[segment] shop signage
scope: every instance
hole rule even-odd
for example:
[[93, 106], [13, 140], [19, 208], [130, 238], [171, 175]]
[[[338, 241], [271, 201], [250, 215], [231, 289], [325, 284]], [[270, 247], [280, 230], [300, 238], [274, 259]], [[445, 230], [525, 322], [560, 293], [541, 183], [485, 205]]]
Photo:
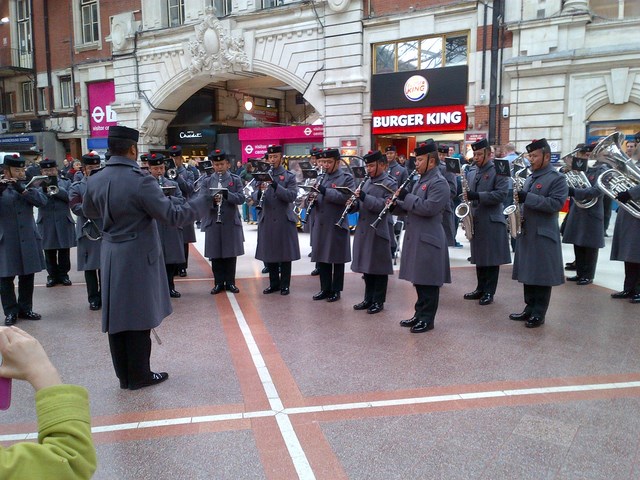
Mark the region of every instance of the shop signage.
[[11, 144], [20, 145], [31, 144], [35, 144], [35, 137], [30, 135], [23, 136], [9, 136], [0, 138], [0, 145]]
[[87, 89], [89, 101], [90, 123], [90, 137], [107, 137], [109, 126], [117, 125], [117, 119], [116, 112], [112, 110], [111, 105], [115, 100], [115, 88], [113, 80], [108, 81], [98, 82], [87, 84]]
[[168, 127], [168, 139], [170, 144], [191, 145], [207, 145], [213, 147], [216, 141], [216, 130], [212, 128], [205, 128], [199, 127], [193, 126], [180, 128], [174, 127]]
[[461, 131], [465, 130], [467, 121], [466, 113], [464, 105], [452, 105], [454, 106], [431, 107], [407, 109], [387, 110], [374, 111], [372, 117], [372, 134], [383, 134], [438, 131]]
[[190, 139], [199, 138], [197, 139], [202, 138], [202, 132], [196, 132], [192, 130], [188, 130], [190, 131], [183, 131], [179, 132], [179, 137], [180, 139], [184, 139], [188, 138]]
[[268, 145], [281, 145], [289, 143], [322, 143], [324, 130], [322, 125], [302, 125], [298, 126], [271, 127], [253, 128], [243, 128], [238, 131], [238, 137], [242, 144], [242, 157], [244, 163], [250, 158], [257, 158], [262, 156], [266, 153]]
[[417, 102], [425, 98], [428, 92], [429, 86], [428, 82], [423, 76], [419, 75], [414, 75], [408, 79], [405, 83], [404, 88], [404, 93], [407, 98], [408, 99], [413, 102]]
[[466, 133], [465, 134], [465, 143], [475, 143], [486, 138], [488, 136], [487, 132], [468, 132]]

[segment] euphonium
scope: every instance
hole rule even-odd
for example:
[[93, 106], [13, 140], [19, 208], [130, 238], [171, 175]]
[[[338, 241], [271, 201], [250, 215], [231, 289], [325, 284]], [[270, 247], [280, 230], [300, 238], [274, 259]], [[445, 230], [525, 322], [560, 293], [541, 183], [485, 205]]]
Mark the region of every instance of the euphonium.
[[[640, 185], [640, 168], [635, 164], [634, 160], [626, 155], [621, 148], [621, 143], [624, 136], [621, 132], [614, 132], [614, 133], [602, 139], [596, 146], [592, 152], [590, 158], [608, 165], [612, 168], [602, 173], [597, 180], [597, 187], [607, 195], [613, 199], [620, 193]], [[626, 203], [619, 202], [620, 207], [626, 210], [636, 218], [640, 218], [640, 202], [632, 200]]]
[[[588, 179], [586, 175], [583, 171], [573, 170], [568, 170], [565, 174], [566, 180], [569, 186], [575, 189], [586, 189], [591, 187], [591, 184]], [[597, 197], [590, 200], [581, 201], [574, 198], [574, 203], [577, 207], [586, 209], [590, 208], [596, 204], [598, 200]]]
[[503, 210], [503, 214], [507, 217], [507, 226], [510, 236], [515, 239], [522, 233], [522, 216], [521, 207], [519, 203], [518, 192], [521, 191], [524, 186], [525, 178], [523, 178], [523, 173], [528, 172], [528, 168], [523, 162], [524, 153], [513, 160], [513, 169], [512, 173], [513, 187], [513, 204], [508, 206]]
[[454, 212], [456, 216], [462, 223], [462, 227], [465, 233], [465, 237], [470, 241], [473, 237], [474, 233], [473, 221], [473, 217], [471, 209], [471, 205], [467, 195], [469, 190], [467, 178], [463, 172], [462, 177], [462, 196], [463, 202], [457, 206]]

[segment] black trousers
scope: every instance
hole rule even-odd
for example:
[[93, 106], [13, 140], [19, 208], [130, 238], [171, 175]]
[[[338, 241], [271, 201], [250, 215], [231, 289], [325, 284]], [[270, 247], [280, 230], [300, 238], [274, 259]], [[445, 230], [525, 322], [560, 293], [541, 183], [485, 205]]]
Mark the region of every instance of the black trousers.
[[594, 279], [598, 256], [599, 252], [599, 248], [583, 247], [574, 245], [574, 249], [576, 266], [576, 275], [580, 278]]
[[269, 287], [277, 289], [289, 288], [291, 276], [292, 262], [278, 262], [272, 263], [264, 262], [269, 272]]
[[32, 310], [32, 303], [34, 287], [34, 278], [35, 274], [23, 275], [18, 277], [18, 296], [16, 300], [14, 281], [15, 276], [0, 278], [0, 293], [1, 301], [5, 316], [10, 314], [25, 313]]
[[319, 262], [315, 264], [319, 272], [320, 282], [320, 287], [321, 291], [340, 292], [343, 290], [344, 282], [344, 277], [345, 263], [325, 263]]
[[64, 278], [68, 278], [68, 273], [71, 267], [70, 260], [70, 249], [58, 249], [44, 250], [47, 271], [49, 276], [54, 280], [59, 281]]
[[532, 316], [545, 317], [550, 301], [552, 287], [548, 286], [530, 285], [524, 284], [524, 291], [525, 311], [529, 313]]
[[228, 258], [224, 258], [210, 259], [214, 278], [215, 285], [231, 285], [235, 284], [236, 269], [237, 257], [230, 257]]
[[486, 266], [482, 267], [476, 266], [477, 284], [477, 290], [494, 295], [496, 291], [498, 282], [500, 266]]
[[365, 289], [364, 301], [371, 303], [384, 303], [386, 300], [386, 294], [388, 282], [388, 275], [365, 274], [364, 273]]
[[414, 284], [418, 298], [415, 304], [415, 316], [419, 321], [423, 321], [427, 323], [433, 324], [439, 303], [439, 293], [440, 287]]
[[603, 203], [604, 211], [604, 226], [605, 236], [608, 229], [610, 221], [612, 210], [612, 202], [613, 200], [608, 195], [604, 195], [602, 199]]
[[167, 273], [168, 285], [170, 290], [175, 290], [175, 287], [174, 278], [178, 271], [180, 267], [180, 264], [165, 264], [166, 272]]
[[185, 271], [188, 267], [189, 251], [189, 243], [184, 243], [184, 250], [185, 262], [180, 264], [177, 264], [177, 270], [185, 269]]
[[85, 270], [84, 275], [88, 297], [89, 303], [96, 302], [101, 304], [101, 285], [100, 270], [98, 269], [96, 270]]
[[632, 292], [635, 294], [640, 294], [640, 263], [624, 262], [625, 270], [624, 290]]
[[111, 355], [113, 364], [116, 374], [120, 381], [122, 386], [138, 385], [149, 380], [151, 375], [150, 363], [151, 345], [150, 330], [143, 330], [139, 331], [125, 331], [108, 335]]

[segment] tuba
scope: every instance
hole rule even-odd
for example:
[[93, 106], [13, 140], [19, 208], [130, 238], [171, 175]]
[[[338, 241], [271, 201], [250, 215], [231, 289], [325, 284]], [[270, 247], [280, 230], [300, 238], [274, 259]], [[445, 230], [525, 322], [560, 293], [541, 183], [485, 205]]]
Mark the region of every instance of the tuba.
[[520, 203], [519, 205], [518, 193], [524, 187], [525, 179], [529, 174], [529, 168], [524, 162], [524, 153], [523, 153], [513, 160], [513, 169], [512, 173], [513, 187], [513, 204], [508, 206], [503, 210], [503, 214], [507, 217], [507, 225], [510, 236], [515, 239], [522, 233], [522, 213]]
[[462, 202], [456, 208], [454, 212], [456, 216], [462, 223], [462, 229], [464, 230], [465, 236], [469, 241], [472, 240], [474, 234], [473, 219], [471, 208], [471, 204], [467, 196], [469, 189], [468, 182], [465, 173], [463, 172], [461, 180], [462, 180]]
[[[606, 164], [611, 167], [600, 175], [597, 181], [597, 187], [607, 195], [613, 199], [620, 193], [640, 185], [640, 168], [635, 163], [634, 159], [627, 156], [622, 150], [621, 145], [624, 135], [620, 132], [616, 132], [600, 140], [592, 152], [590, 159]], [[619, 202], [619, 206], [626, 210], [633, 216], [640, 219], [640, 202], [632, 200], [626, 203]]]

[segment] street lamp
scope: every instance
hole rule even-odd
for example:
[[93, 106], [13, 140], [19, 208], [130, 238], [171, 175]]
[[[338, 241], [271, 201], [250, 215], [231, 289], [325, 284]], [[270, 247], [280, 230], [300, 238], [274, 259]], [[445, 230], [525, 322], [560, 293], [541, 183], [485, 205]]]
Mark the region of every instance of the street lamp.
[[251, 111], [253, 107], [253, 103], [251, 98], [249, 97], [245, 97], [244, 106], [246, 110], [247, 111]]
[[0, 20], [0, 24], [5, 24], [9, 23], [10, 20], [9, 17], [2, 17]]

